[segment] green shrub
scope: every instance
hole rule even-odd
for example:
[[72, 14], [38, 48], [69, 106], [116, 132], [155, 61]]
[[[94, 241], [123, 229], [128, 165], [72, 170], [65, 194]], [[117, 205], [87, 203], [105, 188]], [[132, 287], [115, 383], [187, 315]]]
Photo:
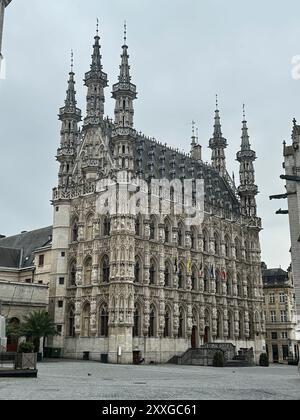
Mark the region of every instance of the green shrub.
[[224, 367], [225, 365], [225, 360], [223, 352], [222, 352], [218, 351], [220, 352], [215, 353], [213, 361], [213, 366], [216, 367]]
[[20, 344], [18, 348], [18, 353], [33, 353], [34, 347], [32, 343], [30, 342], [24, 342]]
[[260, 355], [259, 365], [262, 367], [269, 367], [269, 359], [267, 354], [265, 353], [264, 353]]

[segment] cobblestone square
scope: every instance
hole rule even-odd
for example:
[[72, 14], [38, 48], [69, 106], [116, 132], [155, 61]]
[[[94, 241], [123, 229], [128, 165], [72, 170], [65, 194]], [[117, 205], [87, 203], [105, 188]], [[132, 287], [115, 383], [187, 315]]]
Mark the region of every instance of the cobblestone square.
[[242, 368], [236, 369], [228, 368], [224, 369], [167, 365], [133, 366], [109, 365], [91, 362], [71, 361], [49, 361], [39, 364], [39, 373], [37, 379], [0, 379], [0, 400], [18, 400], [22, 399], [29, 400], [150, 400], [273, 400], [286, 400], [291, 399], [300, 400], [300, 377], [297, 372], [297, 367], [287, 366], [272, 366], [268, 368]]

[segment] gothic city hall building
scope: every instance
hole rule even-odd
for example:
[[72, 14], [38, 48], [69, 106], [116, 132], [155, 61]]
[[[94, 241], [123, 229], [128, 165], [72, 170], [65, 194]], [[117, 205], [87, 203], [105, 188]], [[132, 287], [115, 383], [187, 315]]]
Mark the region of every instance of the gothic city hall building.
[[[255, 181], [254, 163], [256, 156], [250, 145], [247, 123], [244, 113], [241, 148], [237, 154], [237, 159], [240, 164], [240, 184], [237, 188], [226, 168], [227, 139], [223, 138], [219, 108], [215, 112], [214, 132], [209, 144], [212, 154], [212, 164], [204, 163], [197, 135], [193, 134], [190, 154], [182, 153], [136, 131], [134, 127], [134, 103], [137, 98], [137, 89], [131, 79], [126, 35], [122, 49], [119, 79], [112, 89], [115, 111], [114, 121], [104, 115], [105, 89], [108, 85], [108, 75], [103, 71], [100, 41], [97, 29], [90, 68], [84, 77], [87, 89], [86, 112], [83, 121], [81, 110], [77, 108], [73, 64], [70, 72], [65, 103], [58, 113], [61, 124], [61, 137], [57, 157], [59, 164], [58, 185], [53, 191], [53, 212], [52, 265], [49, 310], [61, 335], [49, 340], [48, 346], [62, 349], [64, 357], [82, 357], [83, 353], [93, 360], [107, 359], [109, 363], [131, 364], [141, 359], [148, 363], [164, 363], [192, 348], [199, 348], [206, 343], [231, 343], [238, 349], [253, 349], [256, 357], [265, 350], [263, 300], [260, 241], [261, 221], [257, 214], [256, 198], [258, 191]], [[194, 204], [200, 216], [193, 219], [186, 210]], [[190, 195], [185, 190], [185, 185], [191, 185]], [[197, 194], [198, 185], [202, 185], [202, 194]]]

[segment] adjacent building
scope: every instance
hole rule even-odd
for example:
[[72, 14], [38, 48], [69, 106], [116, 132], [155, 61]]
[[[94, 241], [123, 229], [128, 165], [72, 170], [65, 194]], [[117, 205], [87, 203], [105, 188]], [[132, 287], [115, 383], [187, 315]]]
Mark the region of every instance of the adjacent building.
[[284, 142], [284, 164], [288, 205], [290, 227], [291, 241], [292, 269], [295, 289], [297, 312], [297, 328], [296, 326], [297, 339], [300, 346], [300, 126], [295, 119], [293, 123], [292, 140], [292, 144], [288, 145]]
[[285, 271], [281, 268], [275, 269], [269, 269], [263, 264], [263, 278], [265, 306], [267, 352], [271, 363], [288, 363], [289, 360], [299, 360], [299, 356], [298, 345], [296, 337], [296, 311], [295, 290], [291, 271]]
[[[50, 227], [30, 232], [24, 232], [19, 235], [6, 238], [0, 235], [0, 299], [1, 313], [6, 319], [8, 323], [19, 324], [24, 316], [35, 310], [47, 309], [48, 305], [51, 264], [51, 255], [52, 227]], [[17, 344], [13, 337], [8, 337], [7, 351], [15, 351]]]

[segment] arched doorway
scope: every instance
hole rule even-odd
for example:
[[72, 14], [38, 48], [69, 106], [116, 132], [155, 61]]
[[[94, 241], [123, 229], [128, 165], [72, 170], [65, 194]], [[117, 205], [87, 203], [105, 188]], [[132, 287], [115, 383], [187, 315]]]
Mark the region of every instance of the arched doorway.
[[210, 329], [209, 327], [205, 327], [204, 336], [204, 343], [206, 344], [210, 342]]
[[192, 349], [195, 349], [199, 347], [198, 344], [198, 329], [195, 325], [192, 330], [191, 343], [191, 344]]

